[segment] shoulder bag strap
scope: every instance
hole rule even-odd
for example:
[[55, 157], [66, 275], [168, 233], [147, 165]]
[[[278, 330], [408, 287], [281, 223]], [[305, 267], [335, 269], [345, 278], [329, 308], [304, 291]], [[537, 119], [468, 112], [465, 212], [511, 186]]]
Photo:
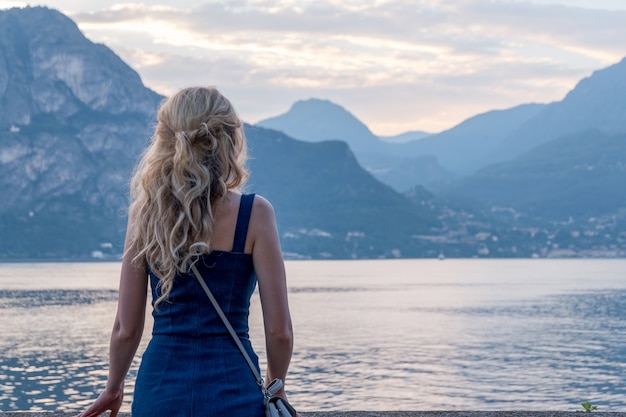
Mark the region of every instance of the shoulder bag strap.
[[263, 381], [257, 369], [241, 342], [238, 336], [215, 298], [199, 272], [194, 263], [191, 268], [196, 278], [214, 307], [243, 356], [247, 363], [255, 378], [257, 383], [265, 393], [265, 389]]

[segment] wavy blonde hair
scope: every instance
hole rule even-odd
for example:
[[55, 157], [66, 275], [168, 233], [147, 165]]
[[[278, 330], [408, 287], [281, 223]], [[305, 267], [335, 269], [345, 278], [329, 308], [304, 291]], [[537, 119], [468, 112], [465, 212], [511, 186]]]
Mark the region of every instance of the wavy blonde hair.
[[247, 150], [242, 124], [230, 102], [216, 88], [195, 87], [182, 90], [162, 103], [157, 114], [158, 123], [150, 143], [137, 166], [131, 182], [131, 212], [133, 220], [131, 227], [131, 245], [136, 251], [135, 262], [146, 262], [159, 280], [161, 294], [154, 304], [157, 305], [169, 296], [176, 273], [187, 272], [195, 256], [209, 251], [214, 225], [214, 206], [226, 197], [228, 190], [239, 188], [249, 178], [245, 165]]

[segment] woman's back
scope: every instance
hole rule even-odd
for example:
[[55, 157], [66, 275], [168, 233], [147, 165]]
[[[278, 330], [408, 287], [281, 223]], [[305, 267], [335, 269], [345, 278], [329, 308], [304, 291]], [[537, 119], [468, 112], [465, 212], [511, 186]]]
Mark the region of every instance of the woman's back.
[[[239, 410], [242, 416], [263, 416], [263, 401], [261, 393], [247, 364], [193, 274], [178, 274], [166, 301], [162, 302], [153, 311], [154, 320], [153, 337], [143, 357], [137, 380], [132, 416], [188, 416], [235, 415], [233, 410]], [[258, 360], [248, 339], [248, 323], [249, 303], [256, 284], [252, 255], [244, 252], [250, 215], [255, 195], [242, 195], [235, 227], [231, 228], [233, 245], [230, 251], [215, 250], [200, 257], [196, 265], [203, 278], [213, 293], [258, 368]], [[150, 278], [154, 301], [160, 297], [158, 279], [152, 272]]]
[[[200, 256], [195, 264], [238, 334], [247, 337], [249, 302], [256, 285], [252, 255], [245, 252], [246, 237], [254, 198], [254, 194], [242, 195], [231, 193], [228, 199], [229, 211], [223, 210], [223, 218], [216, 219], [216, 228], [218, 232], [215, 236], [224, 241], [231, 240], [228, 250], [219, 249]], [[173, 335], [195, 337], [202, 337], [228, 334], [224, 325], [191, 272], [186, 274], [179, 274], [175, 277], [174, 284], [166, 302], [160, 304], [153, 311], [154, 322], [153, 335]], [[160, 297], [159, 278], [150, 272], [150, 279], [153, 301]], [[234, 206], [231, 201], [240, 199], [241, 203]], [[225, 222], [234, 216], [234, 222]]]
[[[182, 90], [165, 100], [159, 108], [155, 133], [137, 166], [131, 182], [131, 203], [121, 271], [117, 311], [110, 341], [110, 366], [106, 387], [98, 398], [81, 416], [95, 416], [109, 409], [116, 415], [123, 401], [124, 381], [143, 333], [149, 281], [153, 296], [154, 321], [153, 336], [142, 359], [136, 382], [132, 412], [133, 416], [206, 416], [221, 415], [254, 417], [263, 415], [263, 396], [248, 365], [193, 276], [188, 273], [194, 262], [238, 333], [242, 343], [258, 369], [258, 361], [247, 336], [249, 302], [257, 281], [263, 315], [267, 357], [266, 380], [285, 379], [292, 353], [293, 340], [284, 266], [273, 207], [262, 197], [242, 197], [236, 191], [247, 181], [245, 134], [242, 123], [230, 102], [214, 87], [191, 87]], [[284, 388], [276, 394], [285, 396]]]

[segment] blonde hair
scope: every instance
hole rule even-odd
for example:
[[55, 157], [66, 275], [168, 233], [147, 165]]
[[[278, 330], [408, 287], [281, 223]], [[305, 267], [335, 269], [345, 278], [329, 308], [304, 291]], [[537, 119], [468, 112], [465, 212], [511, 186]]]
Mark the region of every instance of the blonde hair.
[[142, 156], [131, 181], [131, 212], [133, 220], [131, 226], [131, 245], [136, 251], [135, 262], [145, 262], [159, 279], [161, 294], [154, 304], [157, 305], [169, 296], [176, 273], [187, 272], [195, 256], [209, 251], [214, 222], [213, 208], [226, 196], [228, 190], [240, 187], [249, 178], [245, 165], [247, 149], [242, 124], [230, 102], [216, 88], [195, 87], [182, 90], [162, 103], [157, 114], [158, 123], [150, 144]]

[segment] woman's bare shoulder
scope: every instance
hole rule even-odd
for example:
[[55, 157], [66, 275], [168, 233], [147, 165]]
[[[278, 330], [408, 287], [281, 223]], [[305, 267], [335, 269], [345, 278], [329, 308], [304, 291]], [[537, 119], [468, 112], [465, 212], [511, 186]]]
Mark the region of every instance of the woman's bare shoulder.
[[267, 218], [268, 216], [274, 218], [274, 210], [273, 206], [269, 200], [259, 194], [255, 194], [253, 205], [253, 215], [257, 214], [256, 215], [260, 217]]
[[255, 243], [261, 242], [266, 243], [278, 240], [277, 233], [277, 227], [273, 205], [265, 198], [259, 195], [255, 195], [250, 219], [248, 235], [252, 239], [248, 239], [250, 244], [249, 250], [251, 250], [255, 247]]

